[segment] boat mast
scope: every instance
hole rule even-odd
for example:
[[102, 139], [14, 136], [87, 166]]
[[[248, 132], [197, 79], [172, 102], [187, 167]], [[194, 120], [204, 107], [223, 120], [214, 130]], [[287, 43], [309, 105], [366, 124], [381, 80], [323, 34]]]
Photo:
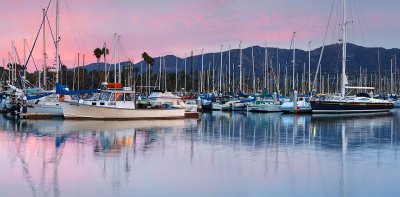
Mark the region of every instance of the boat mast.
[[222, 51], [223, 45], [221, 45], [220, 54], [220, 64], [219, 79], [219, 86], [218, 88], [220, 94], [222, 91], [222, 62], [223, 64], [222, 60], [223, 56]]
[[201, 82], [200, 88], [200, 92], [203, 92], [203, 84], [204, 68], [204, 54], [203, 56], [204, 47], [201, 52], [201, 71], [200, 84]]
[[309, 41], [308, 46], [309, 50], [308, 57], [308, 90], [310, 94], [311, 91], [311, 72], [310, 68], [311, 60], [311, 41]]
[[23, 87], [25, 90], [26, 75], [26, 68], [27, 70], [26, 65], [26, 39], [24, 39], [23, 42], [24, 48], [23, 46], [24, 50], [24, 61], [23, 70], [24, 68], [23, 72], [23, 76], [22, 81]]
[[277, 80], [276, 85], [278, 93], [280, 90], [281, 71], [280, 67], [279, 58], [279, 49], [277, 46], [276, 51], [276, 66], [278, 70], [277, 75]]
[[141, 61], [140, 64], [140, 74], [141, 72], [140, 79], [140, 94], [142, 94], [143, 84], [143, 72], [142, 67], [143, 61]]
[[[46, 21], [45, 23], [46, 12], [44, 8], [43, 10], [43, 87], [46, 91], [47, 87], [47, 73], [46, 56], [46, 39], [45, 32], [46, 34], [45, 27]], [[39, 86], [40, 88], [40, 84], [39, 82]]]
[[393, 73], [393, 59], [391, 59], [391, 86], [390, 86], [391, 88], [391, 92], [389, 93], [393, 94], [394, 92], [394, 88]]
[[[117, 74], [116, 69], [117, 71], [116, 64], [117, 64], [116, 61], [117, 61], [116, 58], [117, 60], [116, 55], [116, 48], [118, 45], [118, 41], [119, 37], [117, 37], [115, 47], [113, 52], [114, 66], [114, 83], [117, 83]], [[115, 35], [116, 37], [116, 34]], [[115, 40], [115, 37], [114, 38]]]
[[176, 71], [175, 76], [175, 93], [179, 92], [178, 91], [177, 89], [178, 85], [178, 68], [177, 70], [178, 63], [178, 59], [176, 55], [175, 66], [176, 69], [174, 70]]
[[242, 78], [242, 54], [243, 56], [241, 46], [241, 41], [239, 44], [240, 57], [239, 70], [239, 91], [243, 91]]
[[267, 48], [267, 44], [265, 41], [265, 55], [264, 59], [265, 57], [264, 62], [264, 88], [268, 93], [269, 91], [269, 85], [267, 80], [268, 72], [268, 65], [267, 67], [268, 61], [268, 55]]
[[[106, 60], [107, 52], [107, 46], [105, 41], [104, 44], [103, 52], [104, 58], [104, 78], [105, 76], [104, 81], [105, 85], [108, 81], [107, 80], [107, 58]], [[142, 74], [141, 75], [142, 77]]]
[[191, 92], [195, 93], [194, 92], [194, 86], [195, 88], [194, 83], [195, 80], [194, 75], [194, 62], [193, 51], [191, 51]]
[[215, 90], [215, 65], [214, 56], [214, 52], [212, 55], [212, 91], [214, 94]]
[[79, 91], [80, 89], [80, 53], [78, 53], [78, 57], [77, 70], [77, 85]]
[[211, 62], [209, 62], [208, 68], [206, 72], [207, 76], [207, 88], [206, 92], [208, 92], [209, 94], [210, 90], [210, 79], [211, 69], [210, 71], [211, 66]]
[[305, 67], [306, 63], [304, 61], [303, 66], [303, 71], [302, 78], [301, 87], [303, 94], [306, 94], [305, 88], [306, 89], [305, 85], [305, 81], [306, 75], [305, 77], [306, 73], [306, 65]]
[[161, 58], [163, 59], [164, 75], [164, 88], [165, 86], [164, 90], [167, 91], [167, 70], [165, 62], [166, 57], [165, 59], [165, 57]]
[[345, 94], [345, 85], [347, 85], [347, 79], [345, 71], [346, 71], [346, 56], [347, 51], [346, 50], [347, 34], [347, 30], [346, 13], [346, 0], [343, 0], [343, 22], [342, 26], [343, 34], [343, 40], [342, 65], [342, 79], [341, 94], [344, 98]]
[[159, 72], [160, 79], [159, 82], [159, 90], [161, 90], [161, 83], [163, 74], [162, 73], [162, 58], [160, 55], [159, 60], [160, 62], [159, 67], [160, 65]]
[[231, 51], [230, 47], [231, 47], [229, 44], [228, 51], [228, 92], [231, 92]]
[[11, 54], [12, 53], [8, 52], [8, 65], [7, 63], [8, 71], [8, 79], [10, 83], [12, 82], [11, 75], [11, 67], [12, 69], [11, 65], [12, 67], [11, 62]]
[[379, 95], [382, 88], [381, 87], [381, 71], [380, 66], [381, 68], [380, 63], [380, 51], [378, 48], [378, 58], [377, 56], [378, 60], [378, 90], [379, 92], [378, 91]]
[[82, 84], [81, 85], [83, 86], [81, 86], [83, 90], [85, 87], [85, 66], [84, 68], [85, 64], [85, 54], [82, 54]]
[[295, 36], [296, 32], [293, 32], [293, 66], [292, 81], [292, 87], [294, 91], [296, 89], [295, 84]]
[[253, 93], [257, 92], [256, 91], [255, 75], [255, 69], [254, 54], [254, 50], [252, 46], [252, 52], [251, 50], [252, 54], [251, 52], [252, 56], [252, 68], [253, 80], [252, 84], [253, 82]]
[[56, 0], [56, 83], [60, 82], [59, 81], [59, 62], [60, 64], [59, 55], [59, 40], [60, 42], [59, 35], [59, 0]]
[[185, 52], [184, 67], [184, 89], [186, 93], [187, 89], [187, 78], [186, 80], [187, 74], [187, 56]]
[[120, 45], [119, 47], [120, 37], [121, 37], [119, 34], [117, 42], [118, 46], [117, 44], [118, 47], [117, 49], [117, 53], [118, 61], [117, 59], [118, 63], [118, 83], [122, 83], [121, 78], [121, 68], [120, 53]]
[[396, 94], [398, 89], [397, 86], [397, 66], [396, 62], [397, 56], [395, 53], [394, 60], [394, 81], [395, 89], [394, 90]]
[[235, 62], [232, 66], [232, 91], [234, 94], [235, 88]]
[[12, 67], [11, 65], [12, 71], [12, 82], [11, 82], [14, 86], [15, 84], [15, 79], [16, 81], [15, 74], [15, 54], [14, 41], [12, 41]]

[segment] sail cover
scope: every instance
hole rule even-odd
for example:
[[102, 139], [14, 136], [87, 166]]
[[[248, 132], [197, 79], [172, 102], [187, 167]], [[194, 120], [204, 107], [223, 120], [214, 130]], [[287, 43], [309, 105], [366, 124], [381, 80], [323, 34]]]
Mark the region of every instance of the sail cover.
[[52, 92], [46, 92], [48, 93], [43, 93], [32, 96], [28, 95], [26, 96], [27, 100], [32, 100], [39, 99], [46, 96], [53, 94]]
[[71, 95], [86, 94], [91, 93], [98, 92], [98, 89], [81, 90], [75, 91], [69, 91], [66, 86], [60, 84], [56, 84], [56, 94]]

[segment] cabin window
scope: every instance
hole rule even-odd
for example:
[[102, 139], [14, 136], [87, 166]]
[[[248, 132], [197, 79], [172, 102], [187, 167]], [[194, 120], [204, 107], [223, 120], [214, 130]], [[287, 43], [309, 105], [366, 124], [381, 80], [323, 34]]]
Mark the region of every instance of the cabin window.
[[116, 94], [116, 101], [124, 101], [124, 97], [123, 93], [118, 92], [114, 94]]
[[102, 94], [101, 92], [100, 99], [98, 100], [107, 101], [110, 99], [111, 93], [109, 92], [103, 92]]
[[112, 93], [111, 96], [110, 101], [115, 101], [115, 93]]
[[125, 93], [125, 101], [133, 101], [134, 99], [134, 94], [130, 93]]

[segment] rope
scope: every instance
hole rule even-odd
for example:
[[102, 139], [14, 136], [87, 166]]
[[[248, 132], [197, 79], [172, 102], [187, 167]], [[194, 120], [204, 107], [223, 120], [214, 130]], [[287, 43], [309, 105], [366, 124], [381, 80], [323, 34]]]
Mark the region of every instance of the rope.
[[[24, 71], [26, 69], [27, 65], [28, 64], [31, 57], [34, 49], [36, 45], [36, 43], [38, 39], [38, 37], [41, 31], [42, 27], [44, 23], [44, 17], [40, 26], [40, 27], [36, 36], [36, 38], [32, 47], [32, 50], [30, 50], [30, 53], [28, 57], [26, 62], [25, 63], [23, 67]], [[47, 15], [47, 12], [51, 3], [52, 0], [50, 0], [45, 12]]]
[[312, 89], [316, 88], [315, 87], [316, 82], [318, 75], [321, 64], [321, 62], [323, 54], [325, 48], [325, 44], [327, 35], [329, 28], [331, 20], [334, 7], [335, 3], [335, 0], [332, 0], [331, 10], [330, 13], [328, 22], [325, 33], [324, 38], [323, 44], [319, 59], [316, 73], [315, 75], [313, 84]]
[[[71, 28], [74, 35], [74, 39], [78, 48], [79, 52], [83, 54], [82, 49], [81, 51], [81, 47], [78, 41], [78, 38], [76, 37], [80, 37], [80, 35], [77, 27], [72, 24], [75, 23], [75, 22], [71, 16], [70, 13], [69, 7], [66, 0], [63, 1], [65, 1], [65, 5], [67, 12]], [[84, 51], [86, 51], [84, 45], [83, 47]], [[82, 40], [81, 41], [83, 44]]]

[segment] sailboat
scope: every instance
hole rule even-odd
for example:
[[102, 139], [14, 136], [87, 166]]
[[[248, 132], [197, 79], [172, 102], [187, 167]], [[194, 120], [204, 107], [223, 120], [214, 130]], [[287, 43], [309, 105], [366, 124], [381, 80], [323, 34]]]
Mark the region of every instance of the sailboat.
[[279, 103], [280, 103], [277, 99], [278, 96], [276, 92], [272, 95], [271, 95], [264, 93], [263, 94], [261, 97], [256, 97], [256, 99], [255, 101], [248, 104], [247, 105], [247, 111], [256, 112], [281, 112], [281, 110], [279, 107]]
[[42, 24], [43, 38], [43, 58], [44, 62], [43, 69], [43, 84], [45, 89], [47, 88], [47, 84], [46, 80], [47, 72], [51, 72], [55, 73], [56, 83], [52, 90], [42, 90], [34, 94], [30, 93], [27, 89], [24, 90], [25, 94], [24, 100], [26, 99], [25, 105], [27, 114], [25, 115], [30, 116], [60, 117], [64, 116], [63, 115], [63, 109], [61, 105], [61, 100], [66, 101], [72, 101], [70, 95], [76, 95], [81, 94], [92, 93], [97, 91], [97, 89], [86, 90], [76, 91], [68, 91], [67, 87], [62, 87], [65, 94], [61, 94], [60, 91], [56, 91], [57, 87], [60, 86], [59, 81], [60, 60], [59, 49], [59, 12], [60, 7], [59, 0], [56, 0], [56, 29], [55, 36], [58, 40], [55, 41], [56, 55], [56, 63], [54, 68], [47, 69], [46, 60], [46, 53], [45, 28], [46, 24], [47, 10], [43, 10], [43, 20]]
[[296, 32], [293, 32], [292, 40], [293, 48], [293, 57], [292, 61], [293, 65], [292, 79], [293, 95], [288, 101], [284, 101], [279, 107], [280, 110], [285, 113], [296, 113], [294, 114], [303, 113], [310, 113], [311, 111], [311, 107], [309, 102], [309, 98], [305, 95], [299, 95], [296, 89], [295, 69], [296, 63], [296, 53], [295, 40]]
[[310, 101], [313, 114], [314, 113], [350, 113], [373, 112], [386, 112], [392, 109], [394, 106], [392, 102], [387, 100], [378, 99], [372, 98], [368, 94], [362, 93], [355, 96], [346, 96], [346, 89], [351, 89], [372, 90], [375, 88], [371, 87], [357, 87], [347, 86], [348, 84], [346, 73], [347, 49], [346, 51], [347, 33], [347, 26], [348, 22], [346, 20], [346, 2], [347, 1], [343, 0], [343, 10], [342, 39], [343, 43], [342, 48], [342, 71], [341, 94], [338, 96], [333, 96], [325, 98], [315, 98]]
[[[26, 110], [28, 116], [39, 116], [58, 117], [62, 117], [63, 115], [61, 104], [59, 100], [59, 95], [55, 94], [55, 90], [49, 90], [49, 91], [41, 89], [40, 91], [33, 94], [26, 89], [25, 88], [24, 93], [25, 93], [24, 100], [26, 100], [25, 104]], [[46, 80], [47, 72], [56, 72], [56, 83], [58, 83], [59, 79], [58, 73], [60, 64], [59, 53], [59, 40], [55, 41], [56, 53], [56, 60], [55, 69], [47, 69], [46, 64], [46, 54], [45, 27], [46, 23], [45, 23], [47, 15], [47, 10], [43, 9], [43, 14], [42, 28], [43, 34], [43, 56], [44, 60], [43, 79], [44, 88], [46, 88]], [[55, 38], [59, 39], [59, 0], [56, 0], [56, 33]]]

